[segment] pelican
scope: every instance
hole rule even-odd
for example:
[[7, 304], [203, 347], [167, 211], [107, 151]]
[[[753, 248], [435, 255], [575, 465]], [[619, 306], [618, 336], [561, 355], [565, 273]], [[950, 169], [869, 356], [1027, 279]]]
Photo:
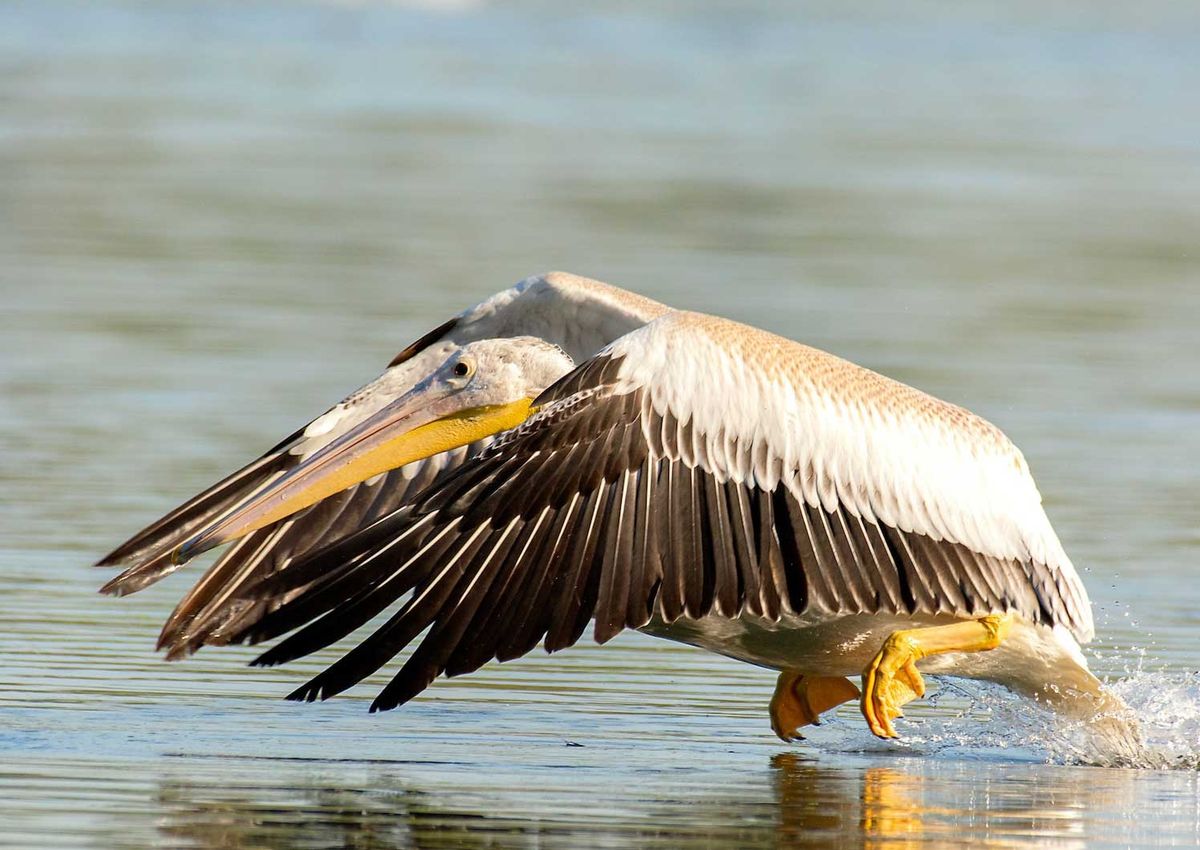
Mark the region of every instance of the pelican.
[[206, 549], [236, 541], [179, 604], [159, 639], [172, 658], [209, 643], [260, 642], [288, 635], [252, 663], [276, 665], [325, 648], [389, 609], [394, 613], [355, 648], [289, 697], [300, 700], [326, 699], [358, 683], [416, 644], [371, 709], [402, 706], [437, 679], [522, 656], [541, 644], [551, 653], [580, 641], [589, 624], [599, 644], [631, 628], [780, 671], [769, 709], [772, 729], [787, 742], [839, 704], [857, 699], [871, 733], [892, 739], [904, 704], [925, 695], [924, 673], [994, 681], [1072, 718], [1114, 726], [1133, 747], [1138, 733], [1125, 708], [1088, 670], [1081, 648], [1094, 633], [1089, 597], [1049, 521], [1023, 455], [998, 428], [964, 409], [814, 348], [726, 319], [673, 309], [595, 281], [554, 273], [526, 280], [456, 317], [401, 352], [384, 374], [257, 460], [153, 524], [100, 562], [132, 564], [103, 590], [120, 594], [146, 586]]

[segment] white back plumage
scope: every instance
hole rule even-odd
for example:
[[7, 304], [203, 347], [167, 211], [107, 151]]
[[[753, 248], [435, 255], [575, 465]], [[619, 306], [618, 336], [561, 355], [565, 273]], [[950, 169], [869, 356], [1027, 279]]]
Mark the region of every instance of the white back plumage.
[[730, 478], [771, 490], [781, 482], [799, 499], [832, 512], [840, 504], [859, 517], [939, 540], [946, 540], [996, 558], [1039, 562], [1061, 578], [1077, 608], [1084, 640], [1094, 632], [1087, 595], [1043, 509], [1040, 495], [1021, 453], [998, 428], [973, 413], [827, 353], [745, 325], [697, 313], [677, 312], [663, 317], [611, 344], [608, 352], [623, 357], [620, 376], [629, 389], [646, 388], [656, 413], [694, 424], [691, 454], [697, 464], [724, 480]]

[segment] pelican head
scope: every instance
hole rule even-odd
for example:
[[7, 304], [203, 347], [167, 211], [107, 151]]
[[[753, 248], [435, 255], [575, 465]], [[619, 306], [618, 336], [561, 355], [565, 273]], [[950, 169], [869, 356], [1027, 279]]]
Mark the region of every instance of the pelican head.
[[177, 563], [275, 522], [376, 475], [515, 427], [534, 413], [533, 401], [543, 390], [574, 367], [573, 361], [561, 348], [534, 336], [479, 340], [463, 345], [412, 389], [251, 497], [223, 520], [204, 529], [179, 546], [172, 557]]

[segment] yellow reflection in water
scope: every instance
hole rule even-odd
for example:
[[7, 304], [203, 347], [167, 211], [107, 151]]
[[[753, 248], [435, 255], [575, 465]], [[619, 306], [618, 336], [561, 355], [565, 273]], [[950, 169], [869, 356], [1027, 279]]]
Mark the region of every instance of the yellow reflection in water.
[[885, 847], [901, 850], [918, 847], [924, 830], [919, 792], [920, 781], [890, 768], [871, 768], [864, 772], [862, 788], [862, 815], [859, 825], [867, 848]]
[[[825, 764], [804, 754], [784, 753], [770, 759], [770, 771], [698, 771], [693, 779], [624, 774], [619, 766], [601, 775], [586, 770], [563, 772], [552, 787], [517, 779], [499, 788], [470, 771], [448, 775], [428, 785], [401, 778], [389, 767], [342, 787], [317, 764], [272, 783], [276, 765], [258, 763], [253, 781], [222, 784], [215, 775], [188, 770], [162, 779], [152, 807], [161, 837], [173, 846], [232, 848], [451, 848], [644, 847], [717, 848], [850, 847], [865, 850], [908, 850], [970, 846], [1004, 848], [1042, 847], [1083, 848], [1092, 813], [1134, 810], [1129, 781], [1086, 782], [1073, 772], [1048, 783], [1034, 781], [1026, 766], [991, 767], [968, 762], [855, 768]], [[1131, 826], [1127, 821], [1108, 824], [1115, 834]]]

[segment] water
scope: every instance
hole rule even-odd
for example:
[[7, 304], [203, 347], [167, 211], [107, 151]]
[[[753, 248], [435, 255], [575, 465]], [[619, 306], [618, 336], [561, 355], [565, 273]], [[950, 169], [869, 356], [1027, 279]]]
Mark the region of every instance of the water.
[[0, 705], [0, 845], [123, 847], [605, 847], [952, 846], [967, 838], [1007, 847], [1194, 846], [1200, 839], [1197, 773], [1080, 767], [1089, 754], [1037, 710], [987, 687], [944, 685], [935, 705], [912, 707], [899, 745], [874, 741], [850, 708], [796, 747], [772, 739], [764, 712], [773, 677], [753, 668], [636, 636], [498, 667], [436, 686], [402, 712], [368, 716], [369, 685], [316, 707], [276, 699], [319, 668], [321, 658], [274, 670], [245, 670], [248, 650], [211, 651], [169, 666], [151, 652], [157, 628], [195, 569], [127, 601], [98, 598], [91, 561], [145, 522], [269, 445], [379, 370], [396, 351], [449, 314], [529, 273], [558, 267], [609, 280], [674, 304], [736, 317], [833, 351], [975, 409], [999, 424], [1025, 449], [1060, 534], [1091, 589], [1100, 629], [1091, 659], [1140, 712], [1158, 749], [1186, 769], [1200, 751], [1196, 510], [1200, 448], [1200, 57], [1200, 14], [1187, 3], [961, 5], [767, 5], [610, 2], [582, 11], [569, 4], [70, 4], [53, 0], [0, 6]]

